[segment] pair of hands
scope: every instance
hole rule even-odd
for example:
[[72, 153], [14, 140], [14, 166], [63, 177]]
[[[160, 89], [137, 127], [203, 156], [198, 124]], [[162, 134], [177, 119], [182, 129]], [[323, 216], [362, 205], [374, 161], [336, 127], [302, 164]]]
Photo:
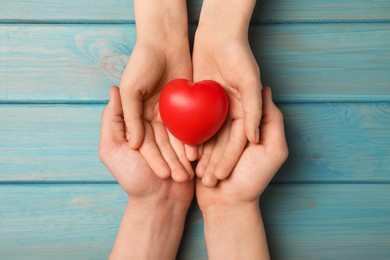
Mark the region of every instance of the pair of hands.
[[[228, 2], [217, 0], [204, 0], [198, 28], [196, 34], [192, 59], [190, 55], [185, 1], [134, 0], [137, 22], [137, 43], [123, 74], [120, 89], [112, 87], [110, 91], [110, 101], [102, 114], [101, 137], [98, 155], [130, 197], [111, 256], [114, 259], [174, 259], [181, 236], [187, 211], [192, 201], [195, 188], [198, 204], [204, 216], [206, 243], [210, 259], [267, 259], [268, 255], [264, 231], [259, 210], [259, 197], [287, 156], [287, 147], [285, 139], [282, 114], [272, 101], [270, 88], [262, 90], [258, 66], [250, 49], [246, 35], [255, 1], [228, 0]], [[229, 114], [226, 122], [218, 134], [203, 145], [192, 147], [184, 145], [167, 131], [159, 115], [158, 106], [159, 95], [164, 85], [174, 78], [184, 78], [195, 82], [205, 79], [215, 80], [224, 86], [229, 98]], [[190, 163], [199, 159], [195, 172]]]
[[[228, 14], [217, 17], [213, 14], [208, 14], [208, 11], [219, 7], [214, 5], [213, 1], [205, 1], [195, 39], [192, 60], [189, 49], [186, 10], [166, 16], [173, 16], [177, 19], [164, 31], [164, 23], [160, 23], [160, 32], [143, 24], [144, 13], [138, 15], [137, 9], [149, 10], [145, 2], [141, 3], [135, 2], [137, 22], [137, 43], [123, 74], [120, 86], [121, 97], [126, 127], [126, 135], [130, 145], [134, 149], [138, 149], [153, 171], [161, 178], [171, 177], [178, 182], [184, 182], [192, 179], [195, 173], [202, 181], [205, 186], [212, 187], [220, 180], [226, 179], [233, 169], [241, 155], [248, 141], [256, 144], [259, 140], [259, 126], [261, 118], [261, 87], [259, 68], [250, 49], [246, 33], [250, 16], [246, 17], [248, 21], [231, 25], [227, 24], [226, 19]], [[195, 82], [206, 79], [214, 80], [220, 83], [225, 89], [229, 97], [229, 114], [225, 124], [217, 135], [203, 145], [192, 147], [183, 144], [168, 132], [161, 119], [158, 109], [159, 96], [162, 89], [169, 81], [176, 78], [184, 78]], [[194, 174], [190, 161], [199, 160]], [[250, 6], [245, 9], [254, 8]], [[182, 7], [178, 6], [177, 11]]]
[[258, 144], [248, 144], [229, 178], [219, 183], [218, 187], [212, 188], [205, 187], [200, 179], [196, 179], [196, 186], [193, 180], [181, 183], [169, 178], [165, 179], [159, 178], [148, 164], [139, 151], [132, 149], [126, 137], [125, 124], [119, 90], [116, 86], [110, 88], [110, 101], [102, 113], [101, 136], [99, 151], [99, 157], [108, 168], [131, 199], [133, 201], [160, 203], [172, 202], [182, 205], [182, 209], [188, 209], [193, 197], [195, 186], [198, 204], [203, 212], [213, 207], [235, 205], [243, 203], [257, 203], [261, 194], [277, 171], [286, 159], [288, 152], [284, 131], [283, 118], [282, 114], [273, 102], [270, 88], [264, 88], [263, 93], [264, 112], [260, 128], [261, 138]]
[[110, 92], [110, 101], [102, 113], [101, 136], [99, 151], [99, 157], [108, 168], [129, 196], [129, 203], [126, 209], [110, 259], [175, 259], [175, 257], [183, 230], [185, 217], [193, 198], [195, 187], [197, 200], [205, 221], [205, 234], [208, 251], [209, 259], [269, 259], [267, 244], [259, 208], [259, 197], [279, 168], [286, 159], [288, 152], [284, 133], [283, 118], [282, 114], [272, 101], [270, 88], [265, 88], [262, 93], [264, 113], [262, 119], [260, 130], [261, 138], [258, 144], [248, 144], [229, 178], [221, 182], [214, 188], [206, 187], [199, 178], [184, 182], [177, 182], [170, 178], [163, 179], [158, 177], [145, 160], [139, 151], [132, 149], [126, 137], [125, 123], [119, 91], [118, 87], [111, 87]]

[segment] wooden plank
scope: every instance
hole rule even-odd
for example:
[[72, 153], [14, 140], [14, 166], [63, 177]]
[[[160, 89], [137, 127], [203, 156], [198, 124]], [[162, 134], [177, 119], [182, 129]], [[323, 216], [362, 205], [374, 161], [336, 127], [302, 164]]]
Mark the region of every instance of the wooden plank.
[[308, 21], [320, 23], [325, 22], [339, 21], [340, 22], [350, 22], [357, 21], [364, 22], [365, 20], [380, 21], [388, 21], [390, 18], [390, 2], [387, 0], [372, 1], [360, 0], [344, 0], [340, 1], [336, 0], [257, 0], [257, 5], [255, 11], [254, 10], [253, 22], [265, 22], [269, 23], [288, 22], [303, 22]]
[[285, 129], [290, 153], [288, 161], [284, 165], [274, 181], [315, 181], [366, 181], [381, 182], [390, 180], [390, 103], [384, 104], [322, 104], [300, 105], [286, 105], [280, 106], [284, 114], [285, 122]]
[[[127, 22], [134, 22], [133, 0], [89, 0], [83, 1], [71, 0], [67, 1], [51, 0], [23, 0], [16, 3], [11, 0], [4, 0], [0, 2], [0, 10], [2, 10], [0, 21], [17, 22], [32, 22], [36, 21], [45, 22], [76, 22], [80, 23], [91, 22], [110, 22], [114, 23]], [[258, 23], [264, 22], [311, 21], [323, 22], [330, 21], [363, 21], [368, 20], [377, 21], [390, 20], [390, 4], [388, 0], [365, 1], [366, 0], [331, 0], [327, 1], [321, 0], [259, 0], [253, 15], [253, 22]], [[188, 0], [189, 20], [193, 22], [198, 20], [202, 2], [202, 0]]]
[[32, 25], [5, 25], [0, 27], [0, 76], [1, 80], [0, 87], [0, 100], [7, 101], [54, 101], [72, 100], [87, 101], [106, 99], [110, 85], [119, 83], [122, 72], [135, 43], [135, 29], [133, 25], [119, 25], [115, 26], [99, 25], [82, 26], [72, 25], [57, 25], [53, 26], [41, 25], [36, 26]]
[[[110, 251], [126, 205], [127, 197], [120, 187], [115, 184], [101, 185], [71, 185], [2, 185], [0, 189], [0, 259], [106, 259]], [[203, 240], [202, 225], [199, 224], [201, 217], [198, 208], [192, 208], [188, 220], [190, 225], [186, 231], [182, 246], [183, 253], [179, 259], [206, 259], [204, 250], [199, 252], [196, 249]]]
[[387, 195], [390, 191], [388, 184], [369, 185], [365, 184], [325, 184], [288, 185], [271, 185], [262, 198], [262, 210], [268, 236], [268, 241], [272, 259], [371, 259], [388, 259], [390, 251], [390, 206]]
[[[250, 41], [256, 57], [261, 67], [263, 84], [273, 86], [275, 100], [282, 102], [331, 101], [390, 101], [390, 27], [385, 24], [357, 24], [347, 25], [337, 24], [319, 25], [285, 24], [272, 26], [254, 26], [250, 33]], [[2, 25], [0, 29], [0, 102], [106, 102], [109, 85], [120, 83], [120, 77], [135, 43], [135, 25]]]
[[388, 25], [338, 25], [298, 25], [266, 26], [254, 27], [250, 35], [251, 45], [261, 69], [263, 84], [272, 86], [275, 90], [277, 100], [282, 102], [329, 101], [390, 101], [390, 37], [390, 29]]
[[[387, 184], [319, 184], [303, 185], [291, 184], [289, 185], [271, 185], [266, 191], [261, 201], [263, 216], [266, 228], [272, 259], [387, 259], [390, 252], [390, 209], [388, 201], [390, 190]], [[1, 202], [0, 229], [0, 259], [105, 259], [111, 248], [126, 202], [126, 197], [118, 185], [2, 185], [0, 191]], [[207, 259], [203, 236], [203, 220], [198, 208], [194, 204], [189, 213], [186, 229], [178, 259], [193, 260]]]
[[[331, 181], [369, 181], [373, 182], [390, 181], [390, 103], [384, 103], [358, 104], [360, 103], [344, 104], [330, 103], [328, 104], [285, 104], [280, 106], [284, 113], [287, 137], [290, 150], [290, 158], [274, 180], [280, 182]], [[100, 114], [104, 105], [0, 105], [0, 181], [113, 181], [111, 175], [99, 161], [97, 155], [97, 149], [99, 140]]]
[[84, 181], [103, 180], [114, 180], [109, 172], [98, 159], [97, 152], [99, 143], [100, 121], [100, 116], [103, 106], [73, 105], [48, 105], [44, 106], [38, 105], [29, 105], [23, 106], [13, 105], [7, 106], [1, 105], [0, 110], [0, 177], [2, 181], [51, 181], [80, 180]]

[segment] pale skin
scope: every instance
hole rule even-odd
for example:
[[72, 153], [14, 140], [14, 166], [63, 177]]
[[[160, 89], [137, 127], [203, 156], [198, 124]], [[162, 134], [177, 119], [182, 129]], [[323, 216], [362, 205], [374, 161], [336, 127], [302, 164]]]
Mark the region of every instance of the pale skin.
[[203, 185], [202, 180], [198, 178], [195, 185], [193, 180], [182, 183], [175, 182], [170, 178], [163, 180], [157, 177], [138, 151], [133, 150], [125, 136], [125, 126], [119, 93], [117, 87], [112, 87], [110, 93], [110, 102], [102, 113], [101, 140], [99, 150], [99, 156], [129, 196], [129, 201], [122, 220], [115, 243], [109, 258], [114, 259], [175, 259], [184, 226], [184, 221], [194, 193], [194, 185], [198, 203], [203, 215], [205, 226], [205, 236], [209, 259], [269, 259], [266, 237], [259, 207], [259, 198], [270, 181], [287, 157], [288, 151], [284, 134], [283, 119], [282, 114], [272, 101], [270, 89], [266, 88], [263, 92], [264, 113], [260, 130], [261, 137], [258, 144], [248, 144], [230, 176], [213, 188], [209, 188]]
[[[136, 19], [137, 41], [134, 49], [122, 76], [120, 89], [127, 132], [126, 136], [131, 148], [138, 149], [153, 171], [162, 179], [171, 177], [178, 182], [184, 182], [192, 179], [194, 173], [190, 163], [186, 156], [185, 146], [167, 131], [160, 117], [158, 107], [159, 95], [164, 85], [174, 78], [192, 79], [192, 67], [189, 47], [186, 5], [186, 1], [172, 0], [159, 1], [151, 0], [134, 0], [134, 7]], [[191, 153], [197, 155], [196, 151]]]
[[186, 215], [194, 194], [194, 179], [182, 183], [176, 182], [171, 178], [161, 179], [152, 170], [142, 156], [139, 151], [133, 150], [125, 136], [125, 126], [119, 90], [117, 87], [111, 87], [110, 92], [110, 101], [102, 113], [101, 136], [99, 151], [99, 156], [129, 197], [128, 203], [109, 259], [175, 259], [182, 234]]
[[213, 188], [206, 187], [198, 177], [196, 184], [196, 194], [198, 203], [203, 215], [205, 226], [205, 236], [209, 259], [269, 259], [268, 248], [259, 206], [259, 198], [270, 181], [288, 156], [288, 150], [285, 138], [283, 120], [283, 115], [273, 102], [270, 89], [266, 87], [263, 91], [263, 115], [260, 130], [260, 140], [258, 144], [248, 144], [238, 161], [231, 175], [226, 179], [220, 182]]
[[[193, 62], [191, 63], [188, 40], [186, 0], [167, 0], [163, 1], [145, 0], [134, 0], [137, 31], [137, 43], [123, 74], [120, 86], [128, 139], [132, 148], [139, 150], [147, 162], [160, 178], [172, 177], [176, 181], [183, 182], [191, 179], [194, 174], [189, 162], [200, 159], [196, 172], [197, 176], [202, 179], [204, 185], [214, 187], [218, 181], [228, 177], [238, 160], [248, 140], [252, 143], [257, 143], [260, 137], [258, 129], [261, 118], [261, 85], [259, 68], [250, 49], [247, 36], [250, 19], [256, 0], [231, 0], [227, 1], [215, 0], [204, 0], [194, 44]], [[170, 134], [163, 124], [158, 112], [158, 97], [164, 85], [174, 78], [183, 78], [194, 81], [212, 79], [221, 83], [228, 93], [230, 103], [228, 120], [219, 133], [210, 141], [195, 147], [184, 145]]]
[[235, 0], [224, 1], [216, 0], [204, 0], [198, 27], [195, 38], [193, 56], [193, 78], [195, 82], [204, 79], [214, 79], [223, 85], [229, 97], [229, 114], [225, 124], [216, 136], [204, 144], [203, 153], [196, 169], [197, 176], [202, 179], [203, 184], [208, 187], [214, 187], [219, 180], [226, 179], [232, 171], [245, 147], [248, 140], [254, 144], [258, 142], [260, 137], [258, 129], [260, 123], [262, 107], [261, 100], [261, 91], [262, 87], [259, 68], [250, 48], [247, 35], [250, 20], [256, 1], [252, 0], [247, 1]]
[[[184, 220], [196, 187], [196, 196], [204, 218], [206, 243], [209, 259], [270, 259], [259, 206], [260, 195], [288, 155], [283, 126], [283, 116], [272, 101], [270, 89], [266, 88], [262, 94], [259, 68], [251, 51], [247, 36], [250, 19], [256, 0], [204, 0], [195, 40], [192, 61], [189, 50], [186, 5], [186, 0], [135, 0], [137, 43], [123, 74], [120, 86], [120, 96], [117, 88], [111, 88], [110, 101], [102, 116], [101, 142], [99, 150], [100, 157], [130, 197], [109, 259], [175, 259], [184, 226]], [[183, 144], [170, 134], [161, 120], [158, 109], [158, 97], [165, 84], [175, 78], [183, 78], [195, 81], [213, 79], [221, 83], [227, 92], [230, 101], [229, 114], [225, 124], [215, 137], [197, 147], [191, 147]], [[199, 160], [196, 170], [196, 186], [193, 179], [194, 172], [189, 161]]]

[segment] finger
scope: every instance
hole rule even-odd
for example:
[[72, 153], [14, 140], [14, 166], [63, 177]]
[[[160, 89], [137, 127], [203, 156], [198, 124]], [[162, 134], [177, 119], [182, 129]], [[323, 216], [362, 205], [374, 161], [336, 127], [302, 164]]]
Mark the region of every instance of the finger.
[[216, 186], [218, 182], [218, 180], [215, 176], [214, 174], [205, 174], [205, 175], [202, 179], [202, 183], [205, 187], [212, 188]]
[[120, 143], [125, 141], [124, 132], [124, 127], [123, 114], [122, 110], [120, 97], [119, 90], [115, 85], [110, 88], [110, 99], [108, 104], [102, 113], [101, 122], [101, 143], [106, 141], [111, 142], [115, 142]]
[[154, 133], [156, 142], [161, 153], [164, 159], [167, 163], [170, 168], [171, 172], [171, 176], [174, 181], [179, 182], [184, 182], [188, 180], [189, 176], [182, 164], [180, 162], [176, 154], [169, 141], [169, 138], [166, 129], [162, 123], [153, 123], [152, 126]]
[[154, 134], [151, 126], [148, 122], [144, 124], [145, 134], [144, 141], [139, 149], [146, 162], [148, 163], [150, 167], [154, 172], [157, 176], [163, 179], [167, 178], [172, 174], [168, 165], [165, 161], [156, 143], [154, 138]]
[[226, 179], [230, 175], [241, 156], [242, 153], [247, 143], [247, 139], [245, 135], [244, 129], [244, 125], [242, 120], [237, 120], [232, 124], [231, 128], [229, 140], [226, 147], [220, 160], [216, 166], [214, 175], [215, 175], [217, 179], [222, 180]]
[[261, 119], [262, 113], [262, 102], [261, 93], [262, 85], [259, 77], [248, 78], [242, 85], [246, 87], [240, 88], [240, 91], [244, 113], [245, 132], [248, 139], [251, 143], [258, 143], [260, 138], [259, 127]]
[[212, 138], [203, 145], [203, 150], [202, 155], [200, 158], [196, 167], [196, 174], [198, 178], [202, 178], [211, 158], [212, 153], [215, 145], [215, 138]]
[[267, 87], [263, 91], [264, 113], [262, 121], [261, 130], [261, 142], [266, 146], [272, 147], [273, 146], [282, 146], [286, 144], [285, 136], [283, 119], [283, 115], [281, 111], [277, 107], [272, 100], [271, 88]]
[[198, 156], [197, 160], [199, 160], [202, 156], [204, 147], [204, 143], [200, 144], [197, 146], [197, 152]]
[[121, 93], [121, 98], [124, 115], [124, 120], [126, 125], [128, 141], [129, 141], [130, 145], [133, 149], [137, 149], [141, 146], [144, 136], [144, 129], [142, 116], [143, 110], [143, 99], [142, 94], [138, 91], [132, 86], [128, 86], [124, 87], [121, 87], [120, 91]]
[[218, 137], [209, 162], [205, 171], [202, 179], [202, 183], [204, 183], [204, 185], [208, 187], [212, 187], [212, 184], [216, 185], [217, 182], [213, 179], [217, 179], [215, 175], [215, 171], [216, 167], [221, 159], [225, 149], [229, 141], [229, 137], [231, 128], [231, 124], [229, 123], [230, 124], [225, 124], [224, 128], [219, 132]]
[[185, 150], [186, 156], [189, 161], [196, 161], [194, 160], [198, 159], [198, 151], [196, 146], [185, 145]]
[[175, 137], [167, 130], [168, 134], [169, 141], [179, 160], [185, 169], [189, 176], [189, 180], [193, 180], [192, 179], [194, 176], [194, 171], [191, 164], [187, 158], [185, 154], [185, 151], [184, 144], [179, 140]]

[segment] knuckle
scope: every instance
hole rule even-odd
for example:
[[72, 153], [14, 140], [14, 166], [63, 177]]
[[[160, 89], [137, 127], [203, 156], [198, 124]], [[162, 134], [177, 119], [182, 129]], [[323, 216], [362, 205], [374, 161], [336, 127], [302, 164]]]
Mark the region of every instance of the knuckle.
[[279, 108], [275, 106], [275, 108], [274, 117], [275, 117], [280, 120], [283, 121], [284, 117], [283, 113]]
[[120, 85], [120, 89], [119, 89], [121, 94], [128, 94], [132, 92], [133, 88], [131, 87], [132, 85], [132, 81], [129, 81], [129, 79], [127, 79], [126, 82], [124, 82], [122, 81]]
[[283, 161], [286, 161], [288, 157], [289, 153], [289, 149], [288, 149], [287, 145], [285, 145], [282, 151], [282, 157]]
[[171, 176], [171, 170], [167, 167], [162, 167], [157, 171], [155, 172], [158, 177], [162, 179], [165, 179]]
[[279, 146], [277, 150], [277, 156], [278, 158], [282, 163], [286, 161], [288, 157], [289, 153], [288, 147], [286, 143], [285, 142], [280, 145]]

